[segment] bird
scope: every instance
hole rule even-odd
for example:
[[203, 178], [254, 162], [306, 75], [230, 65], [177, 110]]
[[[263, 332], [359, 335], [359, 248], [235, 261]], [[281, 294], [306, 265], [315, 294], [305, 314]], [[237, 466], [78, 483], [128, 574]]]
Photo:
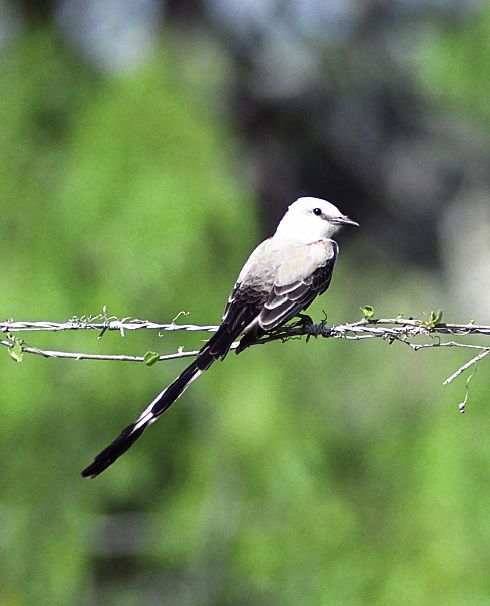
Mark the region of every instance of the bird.
[[218, 359], [224, 360], [236, 338], [241, 337], [235, 352], [240, 353], [272, 330], [282, 326], [295, 317], [300, 317], [318, 295], [323, 294], [329, 287], [339, 248], [332, 236], [343, 226], [360, 226], [357, 222], [342, 213], [334, 204], [316, 197], [300, 197], [289, 206], [272, 237], [265, 240], [255, 248], [241, 270], [227, 301], [221, 323], [217, 331], [201, 348], [194, 361], [152, 400], [138, 418], [123, 430], [114, 441], [97, 455], [92, 463], [81, 472], [83, 477], [96, 477], [118, 459], [184, 392], [192, 383]]

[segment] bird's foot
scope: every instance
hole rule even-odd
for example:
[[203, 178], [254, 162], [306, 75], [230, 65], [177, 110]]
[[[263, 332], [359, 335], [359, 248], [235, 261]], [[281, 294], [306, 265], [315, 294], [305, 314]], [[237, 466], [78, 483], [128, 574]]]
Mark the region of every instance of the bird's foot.
[[312, 326], [314, 325], [312, 318], [308, 315], [300, 313], [296, 315], [300, 320], [300, 325], [306, 330], [307, 330]]
[[320, 336], [326, 337], [331, 336], [331, 330], [326, 326], [326, 322], [325, 321], [321, 321], [321, 322], [317, 324], [313, 324], [309, 329], [309, 336], [314, 336], [316, 339]]
[[302, 330], [304, 331], [303, 334], [306, 334], [306, 341], [307, 343], [312, 336], [316, 337], [318, 336], [317, 331], [317, 326], [313, 321], [311, 317], [305, 314], [298, 314], [299, 319], [300, 319], [298, 324], [300, 325]]
[[326, 313], [322, 321], [316, 325], [313, 321], [309, 316], [303, 314], [299, 314], [300, 319], [302, 327], [306, 333], [307, 341], [312, 337], [318, 338], [320, 335], [325, 337], [330, 336], [330, 330], [326, 327], [327, 319]]

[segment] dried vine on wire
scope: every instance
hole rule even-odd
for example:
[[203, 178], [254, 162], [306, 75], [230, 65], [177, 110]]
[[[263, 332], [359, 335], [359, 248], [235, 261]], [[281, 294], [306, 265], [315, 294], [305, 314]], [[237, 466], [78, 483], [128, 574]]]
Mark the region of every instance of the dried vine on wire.
[[[442, 311], [432, 312], [426, 320], [409, 317], [375, 319], [373, 307], [362, 307], [363, 318], [356, 322], [328, 326], [325, 321], [315, 324], [305, 316], [296, 321], [272, 331], [263, 337], [257, 344], [263, 344], [278, 340], [285, 341], [291, 338], [329, 338], [359, 341], [365, 339], [383, 339], [389, 343], [398, 342], [405, 344], [415, 351], [428, 348], [456, 347], [477, 351], [476, 355], [460, 367], [443, 382], [444, 386], [451, 383], [454, 379], [472, 367], [473, 371], [467, 382], [471, 379], [478, 363], [490, 353], [490, 346], [456, 341], [452, 339], [473, 335], [490, 337], [490, 326], [477, 325], [472, 322], [466, 324], [448, 323], [442, 322]], [[185, 351], [181, 348], [175, 353], [161, 355], [155, 352], [148, 352], [143, 356], [91, 354], [87, 353], [48, 350], [30, 346], [22, 339], [16, 336], [20, 333], [45, 331], [52, 332], [82, 330], [98, 331], [98, 338], [102, 337], [106, 331], [117, 331], [123, 336], [126, 331], [141, 330], [156, 330], [160, 332], [189, 331], [213, 333], [219, 328], [215, 325], [197, 325], [176, 323], [181, 314], [169, 324], [162, 324], [128, 317], [120, 319], [108, 315], [104, 308], [104, 313], [94, 316], [73, 317], [66, 322], [60, 323], [43, 321], [35, 322], [8, 321], [0, 323], [0, 331], [5, 335], [0, 344], [8, 349], [10, 355], [16, 362], [21, 362], [24, 354], [38, 355], [46, 358], [140, 362], [150, 365], [156, 362], [196, 356], [199, 350]], [[460, 411], [464, 412], [465, 399], [460, 405]], [[233, 343], [232, 349], [236, 348], [239, 343]]]

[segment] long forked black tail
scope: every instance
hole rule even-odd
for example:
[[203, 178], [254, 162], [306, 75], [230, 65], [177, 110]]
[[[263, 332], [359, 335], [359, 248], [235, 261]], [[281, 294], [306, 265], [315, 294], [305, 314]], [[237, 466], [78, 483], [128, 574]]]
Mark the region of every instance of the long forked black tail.
[[126, 427], [114, 441], [96, 456], [93, 462], [80, 473], [84, 477], [91, 478], [95, 477], [101, 473], [126, 451], [130, 448], [135, 441], [139, 438], [148, 426], [157, 420], [183, 393], [195, 379], [211, 366], [214, 361], [225, 356], [237, 335], [220, 329], [202, 349], [197, 358], [167, 387], [154, 398], [135, 422]]

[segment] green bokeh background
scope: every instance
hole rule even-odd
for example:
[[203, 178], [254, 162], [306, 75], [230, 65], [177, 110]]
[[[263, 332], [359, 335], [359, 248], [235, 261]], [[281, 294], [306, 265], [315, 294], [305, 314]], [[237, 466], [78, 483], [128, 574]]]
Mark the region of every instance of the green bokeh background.
[[[396, 604], [487, 605], [490, 601], [490, 429], [488, 365], [481, 366], [471, 385], [468, 415], [458, 415], [457, 404], [465, 395], [464, 377], [443, 389], [442, 380], [469, 357], [466, 352], [447, 350], [413, 352], [405, 347], [378, 342], [354, 343], [312, 340], [254, 348], [214, 366], [125, 457], [96, 481], [83, 481], [78, 473], [184, 365], [183, 360], [153, 365], [57, 360], [28, 356], [18, 365], [4, 351], [0, 359], [1, 387], [0, 606], [91, 604], [235, 605]], [[214, 105], [205, 77], [181, 77], [182, 64], [169, 35], [162, 49], [129, 75], [101, 76], [69, 54], [49, 30], [25, 33], [0, 55], [0, 300], [3, 319], [60, 321], [108, 309], [108, 313], [166, 322], [185, 309], [190, 323], [217, 323], [238, 269], [257, 242], [265, 236], [259, 223], [257, 199], [238, 160], [239, 139]], [[331, 289], [311, 310], [317, 320], [325, 309], [331, 322], [358, 319], [360, 305], [371, 303], [382, 316], [452, 308], [425, 269], [400, 272], [395, 262], [373, 251], [371, 259], [353, 238], [343, 247]], [[435, 33], [420, 74], [421, 85], [437, 71], [435, 102], [477, 112], [488, 123], [487, 89], [471, 86], [471, 70], [443, 69], [454, 51], [463, 66], [471, 63], [463, 51], [474, 38], [474, 27], [490, 33], [488, 17], [454, 34]], [[142, 355], [149, 350], [167, 352], [199, 346], [201, 334], [168, 335], [142, 331], [131, 335], [74, 333], [26, 335], [27, 344], [53, 349]], [[490, 46], [480, 46], [490, 64]]]

